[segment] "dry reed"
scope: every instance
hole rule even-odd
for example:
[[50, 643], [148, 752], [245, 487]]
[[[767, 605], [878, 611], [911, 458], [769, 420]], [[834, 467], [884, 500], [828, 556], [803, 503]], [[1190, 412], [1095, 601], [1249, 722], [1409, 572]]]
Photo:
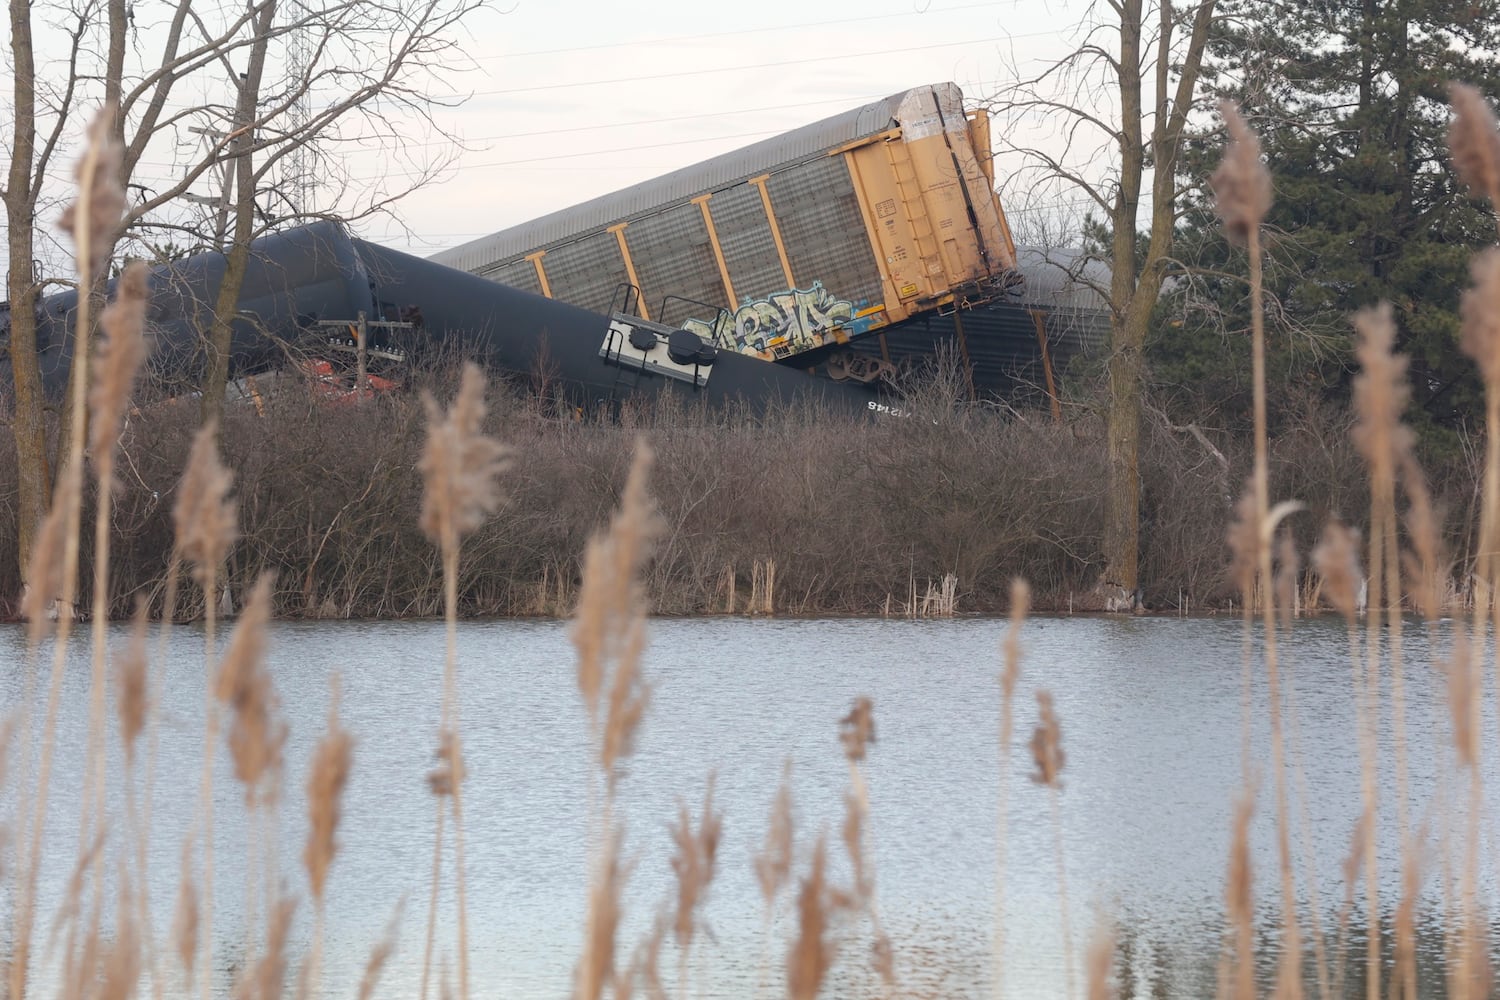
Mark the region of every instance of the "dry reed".
[[827, 938], [830, 910], [825, 872], [826, 860], [826, 839], [820, 836], [815, 847], [808, 875], [802, 879], [797, 899], [798, 931], [787, 960], [787, 987], [790, 1000], [815, 1000], [834, 957], [833, 944]]
[[1448, 137], [1454, 167], [1461, 181], [1476, 195], [1489, 199], [1492, 205], [1500, 209], [1500, 134], [1494, 113], [1477, 89], [1466, 84], [1450, 83], [1450, 100], [1454, 113]]
[[330, 704], [325, 732], [315, 749], [306, 785], [308, 832], [302, 857], [314, 898], [315, 926], [310, 954], [302, 968], [306, 985], [303, 994], [313, 993], [320, 973], [326, 914], [325, 893], [327, 877], [339, 845], [336, 836], [342, 812], [342, 798], [352, 764], [353, 738], [338, 722], [339, 684], [336, 676], [331, 683]]
[[[441, 551], [444, 573], [444, 601], [447, 632], [439, 752], [446, 760], [446, 787], [438, 795], [439, 816], [434, 839], [434, 908], [428, 922], [435, 922], [436, 881], [442, 846], [442, 813], [447, 802], [453, 813], [454, 855], [457, 888], [459, 997], [468, 1000], [470, 992], [462, 794], [463, 772], [457, 685], [457, 593], [460, 544], [464, 536], [478, 528], [498, 507], [502, 498], [497, 480], [508, 464], [508, 449], [481, 431], [486, 414], [485, 379], [479, 367], [469, 363], [464, 369], [458, 394], [446, 413], [429, 394], [422, 397], [427, 414], [427, 439], [419, 466], [424, 486], [418, 526]], [[425, 997], [427, 973], [424, 967], [423, 988]]]
[[228, 740], [236, 777], [243, 784], [247, 805], [253, 806], [273, 800], [276, 792], [275, 784], [283, 765], [282, 755], [287, 733], [285, 725], [275, 715], [278, 704], [269, 674], [264, 665], [267, 628], [271, 614], [273, 576], [268, 573], [257, 579], [220, 663], [213, 694], [231, 710], [231, 723]]
[[620, 840], [617, 830], [608, 835], [596, 861], [595, 874], [589, 892], [583, 955], [578, 968], [574, 996], [579, 1000], [599, 1000], [607, 984], [613, 981], [615, 970], [616, 936], [620, 919], [620, 898], [629, 872], [620, 860]]
[[678, 995], [685, 996], [688, 982], [687, 970], [695, 930], [699, 919], [697, 911], [715, 874], [717, 851], [722, 832], [722, 814], [715, 812], [713, 804], [714, 776], [710, 774], [697, 830], [693, 829], [691, 817], [685, 804], [680, 803], [678, 821], [669, 827], [676, 849], [671, 859], [671, 866], [678, 885], [678, 896], [673, 928], [679, 951]]
[[[147, 290], [146, 266], [138, 262], [126, 268], [117, 283], [115, 300], [102, 311], [100, 321], [104, 337], [94, 359], [94, 381], [89, 395], [90, 431], [89, 452], [95, 467], [98, 492], [94, 538], [94, 580], [92, 602], [92, 666], [90, 731], [91, 759], [88, 783], [93, 795], [86, 793], [93, 823], [104, 824], [106, 756], [103, 734], [105, 710], [107, 624], [109, 616], [110, 542], [111, 506], [115, 487], [114, 462], [123, 416], [146, 352], [144, 330]], [[112, 210], [117, 213], [124, 199], [122, 191], [120, 201]], [[112, 223], [119, 225], [118, 213]]]
[[1116, 936], [1112, 921], [1102, 920], [1092, 936], [1087, 953], [1087, 983], [1086, 992], [1087, 1000], [1114, 1000], [1118, 995], [1113, 979], [1114, 964], [1116, 949]]
[[783, 776], [773, 803], [770, 820], [762, 849], [754, 858], [754, 867], [758, 884], [768, 912], [780, 890], [786, 883], [791, 869], [794, 826], [791, 783], [791, 763], [789, 759], [784, 765]]
[[[194, 438], [172, 513], [176, 529], [174, 550], [190, 564], [192, 575], [202, 589], [204, 597], [205, 660], [212, 662], [216, 654], [216, 599], [219, 570], [237, 535], [237, 505], [228, 495], [234, 479], [219, 457], [216, 425], [212, 420], [199, 429]], [[201, 998], [208, 1000], [212, 976], [214, 860], [214, 816], [213, 795], [215, 751], [219, 733], [219, 716], [214, 683], [208, 684], [205, 696], [205, 726], [199, 794], [199, 836], [202, 847], [203, 880], [201, 902], [196, 903], [206, 969], [198, 979]]]
[[[578, 1000], [595, 1000], [615, 977], [616, 935], [622, 887], [628, 874], [619, 861], [619, 842], [624, 832], [614, 818], [615, 794], [624, 758], [630, 754], [649, 694], [639, 668], [645, 644], [646, 603], [639, 577], [659, 530], [659, 521], [646, 487], [653, 453], [644, 441], [639, 441], [618, 508], [607, 530], [591, 538], [586, 550], [578, 603], [570, 635], [578, 657], [577, 680], [585, 704], [593, 754], [600, 774], [587, 777], [592, 864], [584, 947], [574, 985]], [[603, 805], [600, 809], [598, 785], [603, 782]]]
[[342, 798], [352, 764], [353, 737], [340, 725], [338, 711], [338, 685], [336, 679], [333, 683], [326, 730], [315, 751], [306, 786], [309, 827], [303, 858], [315, 899], [321, 907], [324, 898], [327, 876], [338, 847], [336, 836], [342, 813]]
[[396, 912], [382, 937], [372, 949], [367, 959], [358, 988], [357, 1000], [373, 1000], [382, 973], [386, 964], [395, 950], [401, 913], [404, 907], [398, 905]]
[[287, 942], [296, 906], [295, 899], [286, 898], [278, 901], [268, 909], [266, 939], [264, 952], [251, 966], [237, 984], [234, 994], [235, 1000], [278, 1000], [282, 995], [287, 966]]
[[755, 996], [760, 997], [767, 978], [771, 933], [778, 896], [788, 881], [793, 862], [794, 822], [791, 779], [792, 765], [789, 758], [784, 764], [782, 777], [772, 806], [765, 838], [761, 849], [753, 859], [754, 870], [763, 901], [760, 954], [758, 959]]
[[198, 956], [201, 917], [198, 891], [192, 877], [191, 855], [185, 844], [180, 869], [178, 894], [174, 910], [173, 935], [176, 955], [182, 967], [189, 987], [194, 985]]
[[[12, 948], [8, 986], [11, 997], [24, 998], [31, 953], [36, 886], [44, 834], [60, 693], [77, 589], [88, 356], [92, 330], [89, 294], [108, 260], [123, 211], [124, 193], [119, 177], [122, 149], [109, 131], [114, 109], [105, 107], [94, 118], [76, 171], [79, 197], [64, 211], [61, 226], [72, 233], [80, 281], [69, 395], [70, 419], [65, 431], [67, 444], [51, 506], [28, 564], [35, 576], [28, 576], [32, 591], [22, 608], [31, 620], [29, 655], [34, 657], [36, 646], [47, 626], [41, 624], [54, 607], [59, 616], [35, 789], [28, 802], [30, 834], [20, 866], [20, 883], [12, 931]], [[98, 726], [91, 730], [90, 739], [102, 745], [103, 687], [102, 669], [96, 657], [91, 704]], [[87, 832], [91, 817], [102, 823], [93, 791], [86, 783], [82, 821]], [[96, 914], [101, 898], [96, 894]]]
[[[1230, 101], [1220, 105], [1230, 138], [1223, 161], [1210, 180], [1227, 237], [1247, 247], [1252, 328], [1252, 374], [1254, 437], [1254, 465], [1251, 480], [1253, 507], [1241, 517], [1239, 536], [1232, 537], [1246, 609], [1246, 649], [1249, 645], [1249, 609], [1257, 599], [1255, 590], [1243, 588], [1248, 576], [1243, 550], [1253, 544], [1256, 588], [1269, 587], [1273, 581], [1271, 543], [1279, 516], [1271, 507], [1267, 441], [1266, 358], [1263, 290], [1263, 267], [1260, 230], [1272, 202], [1272, 184], [1256, 137]], [[1282, 890], [1282, 947], [1278, 966], [1277, 993], [1292, 998], [1300, 996], [1300, 936], [1290, 840], [1290, 813], [1286, 783], [1286, 755], [1282, 716], [1282, 690], [1276, 639], [1276, 608], [1270, 599], [1261, 603], [1263, 656], [1267, 676], [1276, 810], [1278, 855]], [[1254, 524], [1253, 536], [1247, 527]]]
[[1057, 872], [1062, 944], [1067, 997], [1074, 997], [1073, 947], [1061, 817], [1061, 772], [1066, 762], [1066, 754], [1062, 747], [1060, 722], [1057, 716], [1051, 692], [1038, 688], [1036, 695], [1040, 719], [1028, 744], [1035, 769], [1030, 776], [1032, 781], [1048, 789], [1052, 824], [1054, 860]]
[[1228, 995], [1233, 1000], [1254, 1000], [1256, 995], [1254, 979], [1253, 872], [1249, 844], [1249, 829], [1254, 810], [1255, 794], [1248, 786], [1242, 793], [1236, 805], [1233, 819], [1226, 884], [1226, 905], [1233, 944], [1233, 958]]
[[871, 956], [873, 967], [881, 979], [888, 997], [896, 989], [893, 946], [883, 927], [875, 897], [873, 866], [866, 837], [870, 807], [868, 787], [861, 766], [876, 738], [872, 699], [862, 696], [856, 699], [850, 711], [840, 722], [840, 739], [849, 769], [850, 789], [845, 798], [845, 819], [841, 834], [851, 865], [853, 881], [848, 900], [839, 908], [858, 908], [868, 915], [874, 940]]
[[[1011, 582], [1008, 627], [1002, 645], [1003, 667], [999, 678], [1001, 691], [998, 751], [998, 777], [996, 829], [996, 914], [1004, 913], [1004, 888], [1008, 840], [1010, 753], [1014, 720], [1014, 696], [1020, 673], [1021, 649], [1021, 630], [1030, 609], [1030, 588], [1024, 580], [1016, 579]], [[996, 997], [1003, 995], [1004, 947], [1004, 921], [996, 919], [993, 931], [992, 980]]]

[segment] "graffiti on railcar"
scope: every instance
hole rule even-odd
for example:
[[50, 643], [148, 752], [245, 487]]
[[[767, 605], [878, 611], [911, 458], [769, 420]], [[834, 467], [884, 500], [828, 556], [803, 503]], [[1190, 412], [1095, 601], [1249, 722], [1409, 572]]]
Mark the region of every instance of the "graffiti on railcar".
[[808, 289], [785, 289], [760, 298], [747, 300], [731, 315], [721, 318], [715, 323], [696, 319], [687, 321], [683, 326], [721, 348], [759, 356], [779, 358], [828, 343], [840, 342], [874, 327], [883, 308], [867, 309], [832, 293], [818, 280]]

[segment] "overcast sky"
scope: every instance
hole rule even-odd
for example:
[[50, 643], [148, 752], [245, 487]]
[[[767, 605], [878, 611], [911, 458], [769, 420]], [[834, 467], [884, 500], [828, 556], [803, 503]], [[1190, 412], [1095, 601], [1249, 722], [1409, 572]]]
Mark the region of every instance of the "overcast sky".
[[[355, 224], [358, 234], [393, 248], [424, 256], [919, 85], [953, 80], [970, 100], [992, 96], [1075, 47], [1091, 0], [765, 0], [755, 5], [693, 0], [502, 0], [468, 20], [461, 44], [469, 60], [453, 62], [446, 86], [467, 99], [438, 111], [438, 127], [462, 139], [459, 147], [414, 122], [396, 151], [373, 142], [333, 144], [343, 166], [323, 174], [347, 176], [352, 190], [314, 192], [314, 208], [346, 208], [357, 196], [410, 186], [415, 164], [450, 161], [433, 182], [396, 205], [396, 219], [376, 217]], [[204, 152], [189, 119], [150, 147], [132, 179], [143, 191], [168, 190]], [[93, 92], [71, 103], [80, 114], [70, 122], [46, 189], [40, 217], [53, 220], [71, 191], [71, 170]], [[149, 63], [159, 50], [169, 6], [149, 0], [137, 0], [129, 58]], [[60, 89], [68, 56], [51, 8], [39, 7], [37, 50], [40, 78]], [[1014, 229], [1023, 233], [1028, 214], [1078, 213], [1085, 203], [1076, 191], [1049, 192], [1025, 205], [1029, 191], [1005, 198]], [[226, 103], [229, 91], [216, 67], [178, 82], [169, 109]], [[39, 230], [37, 253], [49, 273], [67, 272], [70, 251], [51, 225]], [[212, 209], [179, 204], [168, 215], [205, 214]], [[1059, 130], [1055, 118], [1033, 122], [1037, 135]], [[207, 176], [194, 185], [196, 195], [218, 193]], [[1001, 178], [1020, 164], [1002, 157]], [[229, 0], [214, 11], [237, 11], [237, 0]], [[1096, 169], [1108, 157], [1087, 157]]]
[[935, 0], [923, 6], [907, 0], [768, 0], [752, 5], [662, 0], [620, 4], [611, 0], [519, 0], [505, 13], [487, 13], [473, 22], [469, 47], [478, 68], [461, 78], [473, 95], [463, 107], [444, 114], [443, 125], [464, 137], [467, 145], [440, 181], [406, 199], [398, 210], [410, 233], [381, 220], [364, 224], [362, 235], [398, 249], [426, 255], [920, 84], [954, 80], [971, 99], [1001, 91], [1018, 65], [1024, 71], [1070, 48], [1080, 7], [1034, 0]]

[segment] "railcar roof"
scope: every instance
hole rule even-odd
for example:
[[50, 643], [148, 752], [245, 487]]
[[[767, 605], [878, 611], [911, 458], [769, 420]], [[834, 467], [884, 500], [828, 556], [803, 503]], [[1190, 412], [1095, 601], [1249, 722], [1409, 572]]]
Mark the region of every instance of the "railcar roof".
[[842, 145], [880, 133], [897, 125], [897, 110], [906, 96], [916, 91], [951, 91], [951, 99], [961, 107], [962, 95], [955, 83], [938, 83], [910, 89], [747, 146], [441, 252], [431, 258], [434, 262], [478, 273], [498, 263], [640, 216], [707, 191], [721, 189], [785, 166], [816, 157]]

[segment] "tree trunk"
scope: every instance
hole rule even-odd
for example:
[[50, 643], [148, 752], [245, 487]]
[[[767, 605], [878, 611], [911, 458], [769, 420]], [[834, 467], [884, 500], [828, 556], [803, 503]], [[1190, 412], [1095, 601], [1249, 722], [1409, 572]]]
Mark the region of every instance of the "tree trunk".
[[1122, 126], [1119, 133], [1120, 175], [1112, 216], [1111, 354], [1108, 366], [1107, 471], [1103, 544], [1106, 565], [1100, 588], [1107, 610], [1118, 610], [1120, 591], [1132, 596], [1137, 586], [1139, 537], [1138, 525], [1139, 499], [1138, 448], [1144, 323], [1137, 323], [1132, 307], [1137, 291], [1137, 221], [1144, 164], [1141, 61], [1143, 6], [1141, 0], [1129, 0], [1120, 7], [1120, 58], [1119, 89]]
[[1107, 424], [1107, 478], [1104, 535], [1106, 569], [1103, 581], [1106, 587], [1117, 588], [1127, 596], [1133, 595], [1138, 585], [1139, 539], [1139, 473], [1138, 468], [1143, 362], [1141, 345], [1144, 339], [1145, 323], [1139, 324], [1139, 330], [1129, 330], [1128, 315], [1114, 336], [1114, 346], [1108, 367], [1109, 389]]
[[[1142, 253], [1138, 221], [1142, 185], [1148, 162], [1144, 122], [1142, 61], [1144, 0], [1126, 0], [1115, 8], [1120, 14], [1120, 58], [1117, 66], [1122, 125], [1115, 137], [1120, 153], [1120, 173], [1112, 208], [1111, 352], [1108, 369], [1109, 378], [1106, 505], [1102, 552], [1107, 563], [1096, 594], [1107, 611], [1133, 610], [1139, 588], [1139, 442], [1145, 367], [1143, 354], [1148, 327], [1174, 249], [1175, 177], [1183, 134], [1196, 85], [1216, 0], [1203, 0], [1194, 12], [1187, 50], [1180, 64], [1174, 67], [1170, 58], [1174, 12], [1169, 4], [1159, 4], [1153, 86], [1155, 109], [1149, 145], [1149, 167], [1153, 171], [1148, 240]], [[1170, 73], [1177, 75], [1175, 95], [1169, 100]]]
[[35, 156], [35, 71], [28, 0], [10, 0], [10, 21], [12, 45], [14, 114], [11, 141], [11, 159], [4, 198], [7, 214], [7, 243], [9, 254], [7, 292], [10, 303], [10, 356], [15, 388], [15, 411], [12, 430], [18, 461], [18, 557], [23, 585], [26, 579], [27, 564], [37, 529], [50, 503], [50, 473], [46, 443], [44, 395], [37, 354], [35, 309], [37, 293], [33, 276], [35, 192], [31, 173]]
[[235, 160], [236, 198], [233, 234], [226, 261], [225, 271], [218, 290], [208, 336], [208, 362], [203, 384], [201, 418], [205, 424], [212, 420], [221, 426], [228, 378], [233, 329], [239, 295], [248, 266], [254, 223], [254, 204], [256, 181], [250, 150], [254, 143], [253, 129], [268, 45], [277, 7], [275, 0], [267, 0], [259, 10], [256, 21], [256, 40], [251, 49], [247, 71], [241, 81], [235, 123], [236, 134], [231, 140], [234, 145], [245, 147]]

